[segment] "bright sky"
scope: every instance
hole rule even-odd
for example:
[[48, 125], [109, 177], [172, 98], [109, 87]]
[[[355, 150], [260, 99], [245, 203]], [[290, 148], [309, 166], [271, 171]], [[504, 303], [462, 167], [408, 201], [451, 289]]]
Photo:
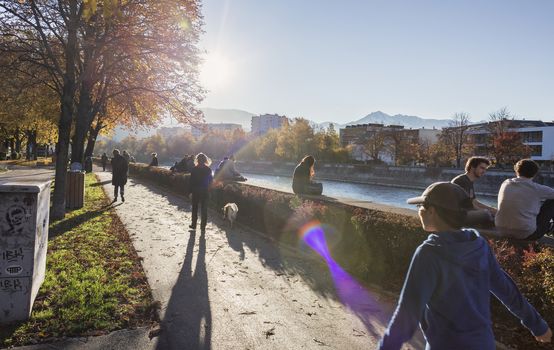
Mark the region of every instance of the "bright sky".
[[377, 109], [389, 114], [405, 114], [431, 118], [449, 118], [456, 112], [466, 111], [474, 121], [486, 119], [489, 113], [505, 106], [516, 115], [528, 119], [554, 120], [554, 0], [434, 0], [356, 0], [202, 0], [206, 26], [200, 47], [208, 52], [201, 79], [209, 91], [201, 107], [240, 109], [255, 113], [276, 113], [290, 117], [304, 117], [318, 122], [331, 121], [342, 123], [358, 119]]

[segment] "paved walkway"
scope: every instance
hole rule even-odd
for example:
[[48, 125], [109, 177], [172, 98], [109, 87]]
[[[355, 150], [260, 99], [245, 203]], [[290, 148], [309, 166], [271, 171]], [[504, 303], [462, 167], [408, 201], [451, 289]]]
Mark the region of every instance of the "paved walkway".
[[[161, 302], [162, 333], [150, 342], [148, 348], [157, 349], [319, 349], [323, 347], [338, 349], [363, 349], [374, 348], [390, 316], [395, 300], [372, 293], [379, 302], [381, 310], [367, 307], [365, 313], [354, 314], [337, 300], [326, 266], [318, 260], [290, 247], [283, 246], [249, 230], [235, 227], [231, 230], [221, 221], [219, 213], [209, 212], [209, 221], [205, 234], [188, 230], [191, 215], [189, 202], [182, 197], [150, 184], [130, 179], [126, 189], [126, 202], [116, 206], [116, 212], [129, 231], [142, 262], [155, 299]], [[111, 173], [98, 172], [108, 194], [113, 197], [113, 188], [110, 184]], [[405, 349], [423, 349], [420, 336], [412, 345], [406, 345]]]

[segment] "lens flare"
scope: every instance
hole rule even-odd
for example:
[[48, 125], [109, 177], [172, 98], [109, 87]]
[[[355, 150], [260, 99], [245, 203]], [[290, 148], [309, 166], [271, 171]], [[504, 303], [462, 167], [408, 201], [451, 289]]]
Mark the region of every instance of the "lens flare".
[[381, 312], [378, 301], [370, 295], [368, 291], [363, 287], [338, 264], [332, 257], [328, 248], [324, 230], [319, 221], [313, 221], [306, 224], [298, 231], [301, 238], [307, 245], [321, 256], [327, 264], [338, 295], [342, 303], [354, 312], [358, 314], [362, 314], [370, 312]]

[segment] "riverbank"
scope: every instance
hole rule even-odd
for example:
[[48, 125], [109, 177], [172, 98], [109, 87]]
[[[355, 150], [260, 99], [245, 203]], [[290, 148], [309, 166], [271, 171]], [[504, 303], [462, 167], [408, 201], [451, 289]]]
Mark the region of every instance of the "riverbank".
[[[448, 181], [465, 171], [463, 169], [443, 168], [405, 167], [381, 166], [350, 164], [332, 164], [316, 162], [316, 180], [326, 180], [342, 182], [374, 185], [421, 190], [426, 188], [429, 184], [439, 181]], [[265, 175], [273, 175], [290, 177], [294, 170], [296, 164], [289, 162], [275, 162], [253, 161], [251, 162], [237, 162], [237, 168], [241, 172]], [[504, 180], [515, 176], [513, 171], [492, 169], [487, 171], [486, 175], [477, 181], [474, 186], [477, 194], [487, 196], [497, 196], [499, 188]], [[536, 179], [537, 182], [554, 188], [554, 173], [546, 172], [541, 172]]]
[[[407, 188], [402, 186], [397, 186], [379, 185], [363, 183], [353, 183], [345, 181], [324, 180], [318, 179], [323, 185], [323, 195], [336, 198], [342, 201], [347, 200], [355, 200], [359, 202], [368, 202], [413, 210], [414, 206], [406, 203], [406, 199], [421, 195], [422, 189]], [[241, 173], [248, 179], [247, 184], [263, 187], [286, 192], [292, 193], [292, 178], [286, 176], [264, 175], [248, 173]], [[480, 195], [479, 200], [484, 204], [496, 207], [497, 201], [496, 197]]]

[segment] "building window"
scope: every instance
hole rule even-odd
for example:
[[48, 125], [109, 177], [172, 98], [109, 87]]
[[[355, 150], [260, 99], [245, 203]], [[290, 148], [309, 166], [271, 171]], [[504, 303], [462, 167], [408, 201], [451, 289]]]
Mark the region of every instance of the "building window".
[[531, 149], [531, 156], [535, 156], [538, 157], [542, 156], [542, 145], [531, 145], [529, 146]]
[[473, 142], [476, 144], [486, 144], [488, 140], [489, 135], [487, 134], [474, 134], [473, 137]]
[[532, 131], [528, 132], [521, 132], [519, 133], [522, 139], [522, 142], [526, 143], [531, 142], [542, 142], [543, 135], [543, 131]]

